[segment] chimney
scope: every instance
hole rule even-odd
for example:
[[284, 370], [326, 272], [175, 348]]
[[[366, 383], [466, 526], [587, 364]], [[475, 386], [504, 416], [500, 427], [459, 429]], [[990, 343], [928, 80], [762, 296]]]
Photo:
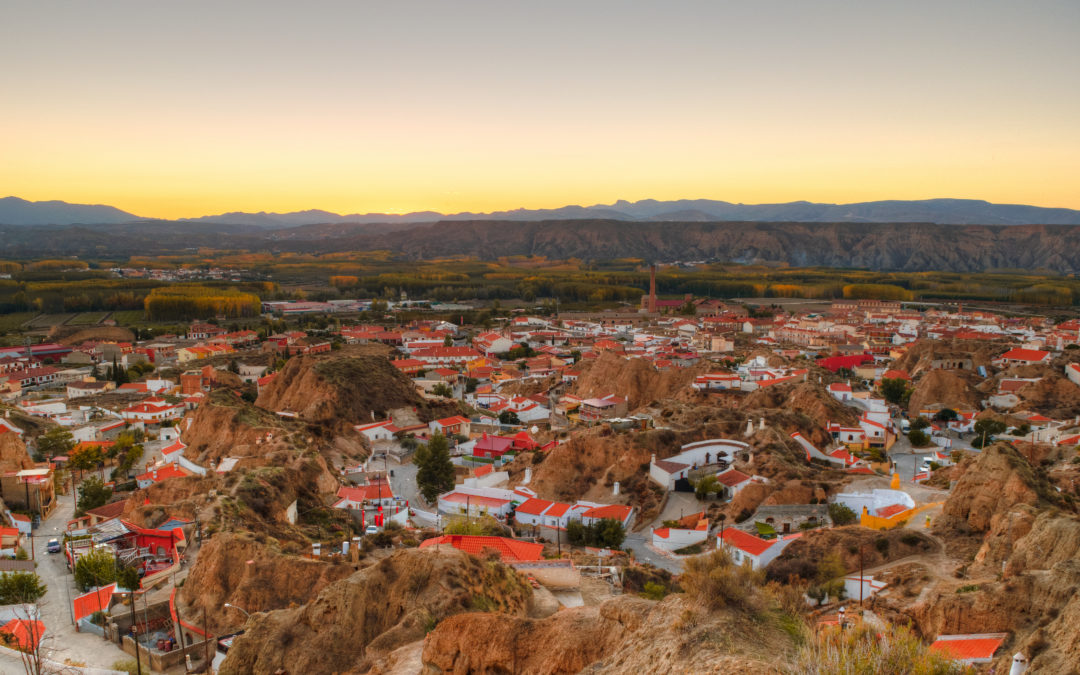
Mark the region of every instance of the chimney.
[[654, 464], [656, 463], [656, 456], [654, 452], [651, 456], [651, 463]]
[[618, 496], [620, 491], [620, 484], [617, 480], [613, 485], [613, 494], [614, 496]]
[[656, 313], [656, 266], [654, 264], [650, 266], [650, 285], [648, 305], [648, 313]]
[[1009, 675], [1024, 675], [1027, 668], [1027, 660], [1022, 653], [1018, 652], [1014, 655], [1009, 672]]

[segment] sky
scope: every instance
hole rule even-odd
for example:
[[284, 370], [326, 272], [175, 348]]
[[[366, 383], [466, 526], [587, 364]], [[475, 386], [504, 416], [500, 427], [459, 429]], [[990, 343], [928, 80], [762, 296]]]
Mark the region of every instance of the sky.
[[609, 2], [466, 2], [126, 1], [70, 2], [0, 0], [0, 196], [109, 204], [145, 217], [190, 217], [232, 211], [289, 211], [317, 208], [338, 212], [484, 211], [647, 199], [710, 198], [742, 203], [833, 202], [951, 197], [1080, 209], [1080, 3], [975, 1]]

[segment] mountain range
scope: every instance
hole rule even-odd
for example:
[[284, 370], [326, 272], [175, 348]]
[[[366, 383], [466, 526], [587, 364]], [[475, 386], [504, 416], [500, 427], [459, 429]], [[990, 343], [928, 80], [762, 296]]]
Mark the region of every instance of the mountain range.
[[[933, 223], [951, 225], [1022, 225], [1027, 224], [1080, 225], [1080, 210], [994, 203], [964, 199], [892, 200], [842, 204], [815, 203], [803, 201], [776, 204], [741, 204], [705, 199], [664, 201], [647, 199], [634, 202], [621, 200], [609, 205], [578, 206], [570, 205], [553, 209], [519, 209], [486, 213], [465, 213], [445, 214], [429, 211], [400, 214], [338, 214], [321, 210], [308, 210], [288, 213], [234, 212], [178, 220], [173, 222], [231, 225], [270, 229], [330, 224], [412, 224], [442, 221], [477, 221], [604, 220], [650, 222], [720, 222], [893, 223]], [[85, 225], [120, 224], [148, 220], [111, 206], [74, 204], [58, 201], [32, 202], [15, 197], [0, 198], [0, 225]]]

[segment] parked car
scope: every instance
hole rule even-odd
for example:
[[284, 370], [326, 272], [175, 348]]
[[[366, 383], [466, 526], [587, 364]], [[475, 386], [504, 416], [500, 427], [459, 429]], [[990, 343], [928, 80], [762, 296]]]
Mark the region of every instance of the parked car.
[[374, 525], [368, 525], [365, 529], [365, 535], [370, 535], [375, 534], [380, 530]]
[[919, 468], [919, 473], [929, 473], [932, 471], [931, 462], [929, 459], [926, 459]]
[[46, 549], [49, 554], [61, 552], [61, 544], [57, 538], [53, 538], [48, 540]]

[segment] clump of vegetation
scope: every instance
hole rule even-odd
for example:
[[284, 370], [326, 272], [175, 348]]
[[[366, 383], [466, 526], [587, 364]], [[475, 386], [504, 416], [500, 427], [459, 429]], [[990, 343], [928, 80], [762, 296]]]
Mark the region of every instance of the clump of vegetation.
[[566, 528], [568, 541], [573, 545], [578, 545], [617, 549], [621, 546], [625, 538], [625, 531], [621, 522], [614, 519], [603, 519], [584, 526], [579, 520], [571, 520]]
[[450, 458], [447, 439], [442, 434], [434, 433], [428, 443], [417, 448], [413, 461], [417, 468], [416, 482], [421, 494], [428, 503], [433, 503], [439, 495], [453, 489], [455, 479], [454, 474], [454, 467]]
[[719, 550], [711, 554], [688, 559], [679, 583], [692, 601], [708, 610], [716, 610], [730, 608], [752, 612], [762, 608], [763, 600], [760, 590], [764, 582], [764, 574], [745, 565], [735, 566], [726, 551]]
[[949, 675], [965, 672], [965, 665], [932, 652], [909, 628], [895, 625], [882, 628], [861, 625], [856, 627], [824, 631], [801, 648], [793, 671], [805, 675]]
[[841, 503], [832, 503], [828, 505], [828, 513], [831, 521], [837, 526], [842, 526], [854, 523], [857, 518], [857, 514], [849, 507]]

